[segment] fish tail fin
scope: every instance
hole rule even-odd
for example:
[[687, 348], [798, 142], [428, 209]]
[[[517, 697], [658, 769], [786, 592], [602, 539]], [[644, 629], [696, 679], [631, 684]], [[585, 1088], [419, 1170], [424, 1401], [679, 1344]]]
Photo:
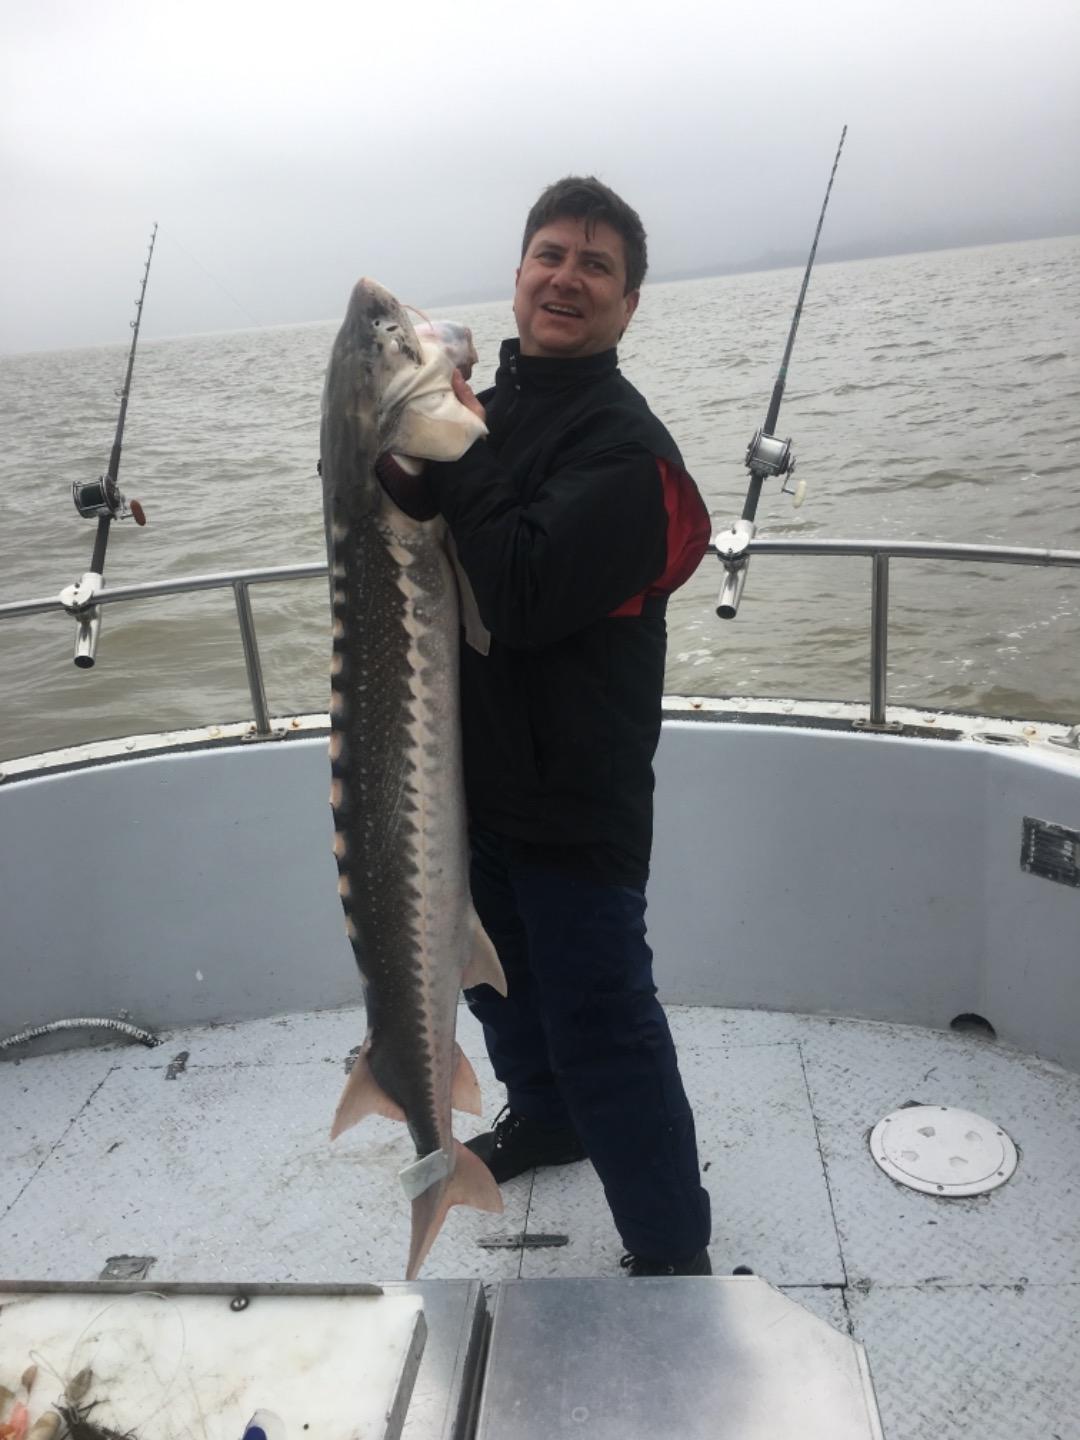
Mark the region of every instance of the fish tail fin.
[[507, 982], [494, 945], [484, 929], [478, 916], [473, 912], [470, 922], [472, 941], [471, 953], [462, 975], [462, 988], [469, 988], [482, 984], [488, 984], [505, 997], [507, 993]]
[[491, 1172], [481, 1160], [456, 1140], [454, 1144], [455, 1161], [454, 1170], [445, 1181], [434, 1184], [413, 1199], [412, 1206], [412, 1233], [406, 1278], [409, 1282], [415, 1279], [452, 1205], [462, 1204], [493, 1213], [501, 1213], [503, 1209], [502, 1196]]
[[330, 1138], [334, 1139], [345, 1130], [358, 1123], [370, 1114], [379, 1114], [388, 1118], [404, 1122], [406, 1117], [402, 1107], [388, 1095], [378, 1082], [371, 1068], [366, 1047], [357, 1058], [349, 1075], [332, 1122]]
[[475, 1071], [459, 1045], [455, 1044], [455, 1068], [452, 1083], [452, 1105], [454, 1109], [477, 1115], [483, 1114], [482, 1096]]

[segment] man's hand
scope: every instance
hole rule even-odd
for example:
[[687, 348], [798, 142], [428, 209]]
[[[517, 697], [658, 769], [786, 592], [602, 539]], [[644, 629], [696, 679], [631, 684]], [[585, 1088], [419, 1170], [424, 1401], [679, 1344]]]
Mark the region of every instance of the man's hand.
[[486, 416], [484, 408], [480, 403], [459, 369], [455, 369], [452, 374], [452, 385], [455, 396], [461, 403], [481, 420], [486, 422]]
[[438, 513], [438, 507], [424, 476], [424, 462], [410, 457], [384, 452], [375, 462], [375, 473], [383, 488], [395, 505], [406, 515], [415, 520], [429, 520]]

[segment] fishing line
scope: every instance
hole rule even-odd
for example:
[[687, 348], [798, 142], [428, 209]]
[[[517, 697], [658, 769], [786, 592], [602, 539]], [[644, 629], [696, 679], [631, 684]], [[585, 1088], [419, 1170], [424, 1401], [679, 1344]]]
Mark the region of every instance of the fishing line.
[[173, 232], [170, 232], [171, 237], [187, 258], [203, 272], [241, 312], [257, 328], [265, 328], [264, 324], [253, 316], [250, 312], [207, 267], [202, 264], [182, 243]]
[[[98, 1325], [112, 1309], [145, 1299], [155, 1299], [163, 1302], [172, 1312], [179, 1326], [180, 1338], [179, 1350], [174, 1371], [166, 1382], [149, 1363], [153, 1380], [160, 1388], [160, 1398], [132, 1429], [137, 1433], [150, 1421], [154, 1420], [167, 1406], [183, 1369], [187, 1351], [186, 1327], [182, 1310], [171, 1297], [159, 1292], [146, 1291], [119, 1297], [92, 1315], [71, 1346], [65, 1374], [58, 1370], [43, 1353], [30, 1350], [30, 1358], [57, 1381], [62, 1389], [62, 1400], [68, 1401], [77, 1412], [92, 1384], [93, 1370], [92, 1364], [75, 1368], [77, 1353], [94, 1326]], [[77, 1396], [68, 1396], [74, 1382], [84, 1371], [88, 1373], [88, 1380], [84, 1391]], [[196, 1395], [196, 1402], [201, 1413], [201, 1406]]]

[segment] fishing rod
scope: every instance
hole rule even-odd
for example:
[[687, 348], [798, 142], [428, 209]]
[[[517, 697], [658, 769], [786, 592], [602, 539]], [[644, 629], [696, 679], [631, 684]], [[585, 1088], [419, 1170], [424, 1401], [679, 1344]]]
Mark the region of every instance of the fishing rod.
[[[749, 561], [748, 548], [756, 532], [755, 518], [763, 484], [770, 476], [787, 477], [796, 469], [790, 439], [780, 440], [775, 431], [786, 383], [788, 368], [816, 254], [817, 247], [847, 130], [844, 124], [840, 138], [781, 363], [773, 389], [764, 424], [754, 435], [746, 453], [745, 464], [750, 472], [750, 481], [741, 517], [728, 530], [717, 535], [712, 543], [726, 571], [716, 610], [717, 616], [726, 619], [735, 619], [745, 584]], [[794, 506], [800, 506], [805, 496], [805, 482], [799, 481], [790, 492], [785, 480], [781, 487], [782, 493], [792, 493]]]
[[91, 603], [104, 587], [103, 571], [111, 524], [115, 520], [133, 519], [140, 527], [146, 524], [145, 512], [137, 499], [128, 500], [120, 491], [118, 482], [123, 436], [131, 387], [134, 363], [149, 273], [158, 227], [156, 220], [151, 235], [134, 319], [128, 323], [133, 331], [115, 434], [106, 473], [94, 482], [72, 482], [73, 502], [82, 517], [98, 521], [90, 567], [80, 581], [61, 592], [60, 601], [78, 620], [74, 662], [80, 669], [94, 666], [101, 622], [100, 607]]

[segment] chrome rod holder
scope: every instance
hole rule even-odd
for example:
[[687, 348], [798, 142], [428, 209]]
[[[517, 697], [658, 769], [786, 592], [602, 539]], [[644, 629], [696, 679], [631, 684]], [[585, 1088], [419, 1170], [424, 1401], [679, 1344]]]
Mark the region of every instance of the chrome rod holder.
[[725, 574], [716, 608], [719, 618], [732, 619], [736, 616], [745, 585], [749, 561], [749, 547], [756, 533], [756, 526], [752, 520], [741, 518], [733, 523], [729, 530], [719, 533], [714, 537], [713, 546], [725, 570]]
[[99, 607], [94, 606], [79, 619], [74, 651], [74, 664], [80, 668], [92, 668], [96, 662], [96, 655], [101, 629], [101, 613]]
[[84, 573], [79, 581], [59, 592], [59, 603], [77, 620], [77, 627], [73, 660], [78, 668], [94, 667], [101, 628], [101, 607], [93, 602], [104, 589], [103, 575], [93, 570]]

